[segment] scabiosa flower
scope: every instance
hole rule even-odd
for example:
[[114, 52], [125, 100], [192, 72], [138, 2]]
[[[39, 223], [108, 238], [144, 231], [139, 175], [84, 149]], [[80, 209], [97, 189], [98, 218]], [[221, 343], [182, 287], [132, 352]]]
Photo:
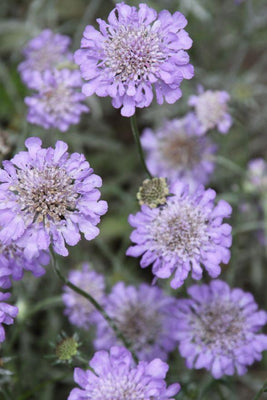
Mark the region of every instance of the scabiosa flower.
[[143, 256], [140, 264], [143, 269], [153, 263], [152, 273], [159, 278], [169, 278], [175, 271], [171, 284], [174, 289], [181, 286], [191, 270], [193, 279], [201, 279], [202, 275], [201, 263], [212, 277], [216, 277], [221, 273], [220, 262], [228, 263], [230, 257], [231, 235], [231, 229], [230, 225], [223, 223], [223, 218], [231, 216], [231, 207], [226, 201], [220, 200], [214, 207], [216, 192], [211, 189], [206, 190], [201, 186], [190, 194], [188, 185], [182, 182], [177, 182], [171, 189], [173, 196], [169, 197], [165, 205], [152, 209], [145, 205], [141, 206], [141, 211], [134, 215], [129, 215], [129, 222], [135, 229], [131, 235], [131, 240], [136, 244], [127, 250], [127, 255], [135, 257]]
[[[16, 241], [5, 244], [0, 241], [0, 276], [4, 269], [10, 273], [7, 275], [12, 275], [13, 280], [21, 280], [25, 271], [31, 271], [35, 277], [40, 277], [45, 273], [45, 269], [41, 265], [48, 265], [50, 258], [48, 252], [42, 251], [38, 254], [38, 256], [30, 259], [25, 256], [23, 247], [20, 246], [20, 240]], [[9, 279], [4, 287], [10, 287], [10, 281]], [[24, 236], [22, 241], [27, 240]]]
[[[93, 323], [95, 319], [95, 309], [89, 302], [89, 301], [66, 286], [65, 285], [62, 298], [66, 308], [64, 313], [69, 317], [70, 322], [74, 325], [88, 329], [91, 323]], [[101, 275], [90, 269], [89, 265], [85, 263], [82, 268], [82, 270], [74, 270], [70, 271], [68, 279], [72, 283], [90, 294], [100, 305], [103, 301], [105, 285], [104, 277]]]
[[206, 137], [200, 137], [196, 132], [197, 126], [196, 119], [191, 112], [183, 118], [166, 121], [160, 128], [155, 131], [149, 129], [145, 129], [141, 138], [141, 142], [144, 149], [147, 153], [147, 157], [146, 161], [148, 168], [153, 175], [167, 177], [169, 182], [174, 182], [178, 179], [184, 179], [190, 182], [191, 180], [198, 183], [206, 184], [210, 175], [214, 169], [214, 162], [211, 161], [210, 157], [216, 150], [216, 146]]
[[230, 97], [228, 93], [224, 91], [213, 91], [209, 90], [205, 91], [201, 88], [198, 96], [194, 95], [189, 98], [189, 104], [195, 108], [195, 112], [198, 123], [196, 133], [200, 135], [205, 134], [208, 130], [212, 129], [217, 128], [220, 133], [227, 134], [232, 124], [232, 120], [231, 116], [228, 112], [228, 108], [227, 103], [229, 101]]
[[76, 63], [80, 65], [82, 76], [88, 82], [83, 85], [83, 92], [86, 96], [90, 96], [94, 93], [103, 97], [108, 96], [112, 97], [112, 104], [116, 109], [122, 106], [121, 114], [128, 117], [134, 115], [136, 107], [140, 108], [147, 107], [151, 104], [153, 97], [153, 86], [155, 91], [158, 104], [162, 104], [164, 100], [168, 103], [173, 103], [181, 97], [180, 85], [183, 79], [190, 79], [193, 75], [193, 67], [189, 63], [189, 55], [184, 51], [191, 47], [192, 41], [184, 29], [187, 23], [183, 14], [176, 12], [172, 15], [166, 10], [162, 11], [157, 15], [156, 11], [144, 4], [139, 4], [139, 9], [119, 2], [109, 15], [107, 23], [101, 19], [97, 19], [100, 29], [100, 33], [92, 26], [87, 26], [84, 32], [84, 36], [81, 42], [81, 49], [76, 52], [74, 56]]
[[257, 333], [267, 321], [267, 312], [259, 311], [252, 295], [238, 288], [232, 289], [224, 281], [214, 280], [208, 285], [195, 285], [189, 288], [188, 293], [192, 299], [178, 300], [178, 311], [177, 315], [179, 326], [177, 333], [180, 342], [179, 349], [182, 356], [186, 358], [187, 368], [205, 368], [211, 372], [214, 378], [219, 378], [224, 375], [233, 375], [235, 371], [240, 375], [247, 373], [247, 366], [252, 364], [256, 360], [260, 360], [262, 351], [267, 349], [267, 335]]
[[[156, 357], [166, 360], [168, 353], [174, 349], [177, 343], [175, 335], [177, 329], [176, 325], [176, 321], [173, 316], [176, 305], [176, 299], [166, 295], [160, 288], [142, 284], [138, 287], [130, 286], [125, 286], [124, 282], [119, 282], [113, 287], [112, 292], [105, 298], [105, 309], [107, 313], [113, 320], [126, 339], [131, 345], [139, 359], [150, 361]], [[113, 345], [117, 343], [116, 337], [102, 316], [99, 316], [97, 323], [97, 333], [94, 343], [97, 350], [104, 349], [108, 350]]]
[[258, 191], [264, 193], [267, 191], [267, 164], [265, 160], [261, 158], [257, 158], [251, 160], [248, 165], [248, 182], [246, 182], [246, 186], [248, 190], [252, 191], [256, 189]]
[[174, 396], [180, 391], [180, 385], [177, 383], [167, 387], [165, 380], [166, 374], [168, 370], [168, 365], [157, 358], [149, 363], [142, 361], [135, 365], [131, 354], [127, 349], [120, 347], [114, 347], [110, 348], [110, 352], [104, 351], [96, 352], [89, 364], [93, 371], [89, 370], [84, 371], [79, 368], [75, 368], [74, 373], [74, 380], [82, 389], [74, 388], [70, 394], [67, 400], [82, 400], [86, 399], [103, 400], [150, 400], [154, 399], [161, 400], [174, 400]]
[[10, 297], [10, 293], [4, 293], [0, 292], [0, 342], [3, 342], [5, 339], [5, 331], [3, 325], [3, 324], [10, 325], [14, 323], [14, 318], [17, 316], [18, 312], [18, 308], [7, 303], [6, 304], [6, 300]]
[[71, 154], [67, 152], [68, 145], [61, 141], [56, 142], [55, 149], [51, 148], [45, 149], [41, 147], [42, 142], [39, 138], [31, 137], [26, 140], [25, 144], [28, 150], [20, 152], [10, 161], [3, 162], [4, 169], [0, 169], [0, 218], [2, 226], [0, 233], [0, 240], [7, 245], [8, 241], [20, 239], [21, 245], [24, 249], [24, 253], [27, 258], [37, 257], [41, 250], [47, 250], [51, 243], [55, 252], [64, 256], [68, 255], [68, 251], [65, 246], [65, 242], [72, 246], [77, 244], [80, 239], [80, 231], [84, 233], [86, 239], [91, 240], [98, 235], [99, 230], [96, 226], [100, 220], [100, 216], [106, 213], [108, 204], [104, 201], [99, 201], [100, 193], [98, 189], [102, 184], [101, 178], [93, 173], [93, 170], [85, 159], [84, 155], [76, 153]]
[[79, 90], [82, 84], [81, 79], [80, 72], [76, 70], [63, 69], [61, 70], [47, 70], [42, 74], [36, 74], [35, 79], [32, 85], [33, 90], [34, 88], [38, 92], [31, 97], [25, 97], [25, 102], [29, 107], [27, 118], [27, 120], [31, 123], [43, 126], [45, 129], [56, 128], [64, 132], [68, 129], [70, 125], [79, 123], [81, 113], [90, 111], [86, 105], [81, 102], [86, 98]]
[[19, 64], [18, 69], [25, 84], [32, 88], [35, 72], [44, 72], [45, 70], [54, 68], [67, 61], [72, 61], [72, 55], [69, 51], [70, 39], [68, 36], [58, 34], [54, 34], [51, 30], [45, 29], [36, 37], [29, 41], [23, 52], [26, 60]]

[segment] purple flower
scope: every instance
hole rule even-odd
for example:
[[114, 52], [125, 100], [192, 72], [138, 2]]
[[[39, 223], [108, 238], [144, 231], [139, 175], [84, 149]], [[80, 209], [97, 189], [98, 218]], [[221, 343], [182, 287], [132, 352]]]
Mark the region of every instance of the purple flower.
[[106, 213], [108, 204], [104, 201], [99, 201], [100, 193], [98, 189], [102, 184], [101, 178], [93, 173], [93, 170], [82, 154], [74, 153], [70, 155], [67, 151], [68, 145], [60, 140], [56, 144], [55, 149], [51, 148], [46, 149], [41, 147], [42, 143], [40, 139], [32, 137], [26, 140], [25, 144], [28, 150], [19, 152], [12, 160], [3, 162], [4, 169], [0, 169], [0, 217], [2, 228], [0, 232], [0, 239], [3, 244], [8, 244], [10, 240], [20, 240], [20, 244], [24, 249], [24, 253], [27, 258], [37, 257], [40, 251], [48, 249], [51, 243], [55, 252], [64, 256], [68, 255], [68, 251], [65, 246], [65, 242], [72, 246], [77, 244], [81, 237], [79, 231], [83, 232], [86, 239], [91, 240], [99, 234], [99, 230], [96, 226], [100, 220], [100, 216]]
[[193, 279], [201, 279], [202, 275], [201, 263], [212, 277], [216, 277], [221, 273], [220, 262], [226, 263], [230, 260], [231, 232], [230, 225], [223, 223], [223, 218], [231, 216], [231, 207], [226, 201], [220, 200], [214, 207], [215, 191], [211, 189], [205, 190], [201, 186], [191, 194], [187, 184], [178, 181], [172, 188], [173, 195], [168, 198], [165, 205], [152, 209], [145, 205], [141, 206], [141, 211], [134, 215], [129, 215], [129, 222], [135, 229], [131, 235], [131, 240], [136, 244], [127, 250], [127, 255], [135, 257], [142, 256], [140, 266], [144, 268], [153, 263], [152, 273], [159, 278], [169, 278], [175, 272], [171, 284], [174, 289], [181, 286], [191, 270]]
[[3, 325], [3, 324], [10, 325], [14, 323], [14, 318], [17, 316], [18, 312], [18, 308], [14, 306], [10, 305], [5, 302], [10, 296], [10, 294], [8, 293], [4, 293], [0, 292], [0, 342], [3, 342], [5, 339], [5, 331]]
[[227, 134], [232, 124], [232, 120], [231, 116], [228, 112], [228, 108], [227, 103], [229, 101], [230, 97], [228, 93], [224, 91], [212, 91], [210, 90], [204, 91], [201, 87], [199, 96], [194, 95], [189, 98], [189, 104], [195, 108], [195, 112], [198, 123], [196, 132], [199, 136], [205, 134], [208, 130], [216, 128], [223, 134]]
[[53, 68], [72, 60], [72, 55], [68, 50], [70, 43], [70, 38], [67, 36], [58, 34], [54, 34], [51, 30], [47, 29], [43, 31], [36, 37], [29, 41], [23, 52], [26, 60], [19, 64], [18, 69], [25, 84], [31, 88], [34, 82], [35, 72], [44, 72], [45, 70]]
[[74, 373], [74, 380], [82, 389], [74, 388], [70, 394], [67, 400], [83, 400], [87, 399], [100, 400], [150, 400], [154, 399], [161, 400], [174, 400], [174, 396], [180, 391], [180, 386], [177, 382], [168, 387], [166, 385], [165, 379], [169, 366], [157, 358], [149, 363], [144, 361], [139, 362], [137, 366], [134, 363], [131, 353], [123, 347], [112, 347], [109, 353], [105, 351], [96, 352], [89, 364], [93, 371], [89, 370], [84, 371], [79, 368], [75, 368]]
[[246, 182], [247, 188], [252, 191], [256, 189], [258, 191], [264, 193], [267, 191], [267, 164], [265, 160], [261, 158], [251, 159], [248, 165], [248, 182]]
[[210, 176], [214, 169], [214, 164], [209, 157], [216, 151], [216, 146], [206, 137], [200, 137], [196, 132], [196, 120], [191, 112], [181, 119], [174, 119], [166, 122], [158, 129], [155, 132], [150, 129], [145, 129], [141, 138], [142, 144], [147, 153], [147, 167], [154, 176], [166, 177], [169, 182], [174, 182], [178, 179], [184, 179], [189, 182], [192, 181], [198, 183], [206, 184]]
[[116, 109], [122, 106], [121, 114], [128, 117], [134, 115], [136, 107], [140, 108], [147, 107], [151, 104], [153, 97], [153, 86], [155, 91], [157, 102], [161, 104], [165, 101], [171, 104], [178, 100], [182, 94], [180, 86], [183, 79], [191, 79], [193, 75], [193, 67], [189, 63], [189, 55], [184, 51], [191, 47], [192, 41], [184, 29], [187, 23], [183, 14], [176, 12], [172, 15], [166, 10], [160, 12], [159, 14], [145, 4], [140, 4], [139, 9], [127, 5], [119, 2], [109, 15], [108, 23], [98, 18], [100, 32], [90, 25], [85, 28], [84, 36], [81, 42], [81, 49], [76, 52], [74, 56], [76, 63], [80, 65], [82, 76], [88, 82], [83, 85], [83, 92], [87, 97], [95, 93], [99, 96], [111, 96], [113, 105]]
[[210, 371], [214, 378], [219, 378], [224, 375], [232, 375], [236, 372], [241, 375], [247, 372], [247, 366], [252, 364], [256, 360], [260, 360], [262, 351], [267, 349], [267, 335], [257, 333], [267, 321], [267, 312], [259, 311], [252, 295], [238, 288], [232, 289], [224, 281], [216, 280], [207, 285], [195, 285], [189, 288], [188, 293], [192, 299], [178, 300], [179, 305], [177, 315], [179, 326], [177, 333], [180, 342], [179, 349], [182, 356], [186, 358], [186, 364], [188, 368], [205, 368]]
[[[89, 301], [66, 286], [65, 285], [62, 298], [66, 308], [64, 314], [68, 316], [71, 323], [74, 325], [88, 329], [91, 323], [95, 322], [95, 309], [89, 302]], [[83, 266], [82, 270], [74, 270], [70, 271], [68, 280], [91, 295], [99, 304], [103, 303], [105, 284], [103, 276], [90, 269], [91, 268], [86, 262]]]
[[[108, 315], [111, 317], [132, 347], [139, 359], [150, 361], [157, 357], [165, 361], [169, 352], [175, 348], [177, 341], [175, 337], [177, 328], [175, 324], [176, 320], [173, 317], [176, 306], [176, 299], [166, 295], [160, 288], [142, 284], [137, 289], [133, 286], [125, 286], [124, 282], [119, 282], [113, 287], [112, 292], [105, 298], [105, 309]], [[97, 327], [96, 339], [94, 343], [97, 350], [104, 349], [108, 350], [113, 345], [118, 343], [113, 331], [109, 327], [103, 318], [99, 316]]]
[[[6, 244], [0, 242], [0, 275], [3, 280], [5, 276], [5, 280], [1, 286], [1, 277], [0, 280], [0, 287], [6, 288], [11, 286], [10, 274], [14, 280], [21, 280], [24, 274], [24, 270], [32, 272], [35, 277], [40, 277], [45, 273], [45, 269], [41, 266], [49, 263], [50, 258], [48, 253], [42, 250], [37, 257], [29, 259], [25, 256], [23, 247], [20, 247], [20, 239], [15, 242], [10, 242]], [[27, 239], [23, 236], [23, 242]]]
[[27, 120], [31, 123], [43, 126], [45, 129], [56, 128], [64, 132], [68, 129], [70, 125], [79, 123], [81, 113], [90, 111], [86, 105], [81, 102], [86, 98], [79, 90], [82, 83], [80, 73], [79, 71], [66, 69], [59, 70], [53, 69], [55, 70], [47, 70], [41, 74], [36, 72], [32, 88], [38, 91], [31, 97], [25, 97], [25, 102], [29, 108]]

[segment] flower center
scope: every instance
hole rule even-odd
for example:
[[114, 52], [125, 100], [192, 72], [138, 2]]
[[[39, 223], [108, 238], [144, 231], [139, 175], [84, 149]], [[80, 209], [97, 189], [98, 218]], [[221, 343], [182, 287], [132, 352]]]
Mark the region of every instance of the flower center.
[[159, 214], [152, 224], [151, 229], [151, 233], [154, 243], [151, 244], [158, 253], [162, 256], [167, 256], [174, 253], [181, 259], [188, 259], [188, 257], [194, 257], [199, 255], [200, 248], [204, 243], [208, 241], [207, 224], [206, 217], [201, 208], [189, 202], [187, 198], [176, 202], [169, 199], [169, 203], [161, 209]]
[[108, 373], [105, 378], [101, 377], [98, 381], [98, 385], [94, 388], [90, 394], [92, 399], [97, 400], [144, 400], [148, 398], [145, 394], [145, 390], [144, 386], [134, 379], [134, 376], [130, 376], [126, 375], [122, 376], [117, 376], [115, 370], [113, 375], [112, 373]]
[[207, 91], [199, 96], [196, 106], [196, 113], [198, 118], [204, 126], [208, 129], [214, 128], [221, 119], [225, 113], [227, 107], [225, 103], [220, 102], [220, 92], [211, 92]]
[[174, 131], [171, 135], [160, 142], [160, 149], [162, 156], [163, 160], [169, 164], [173, 168], [181, 167], [190, 169], [200, 161], [200, 149], [199, 142], [197, 138], [189, 137], [185, 134], [181, 134], [181, 132], [178, 132], [178, 136]]
[[54, 114], [57, 115], [61, 113], [68, 112], [69, 112], [72, 107], [71, 96], [71, 89], [63, 84], [62, 83], [57, 86], [48, 90], [44, 93], [43, 101], [45, 105], [45, 111], [50, 114]]
[[157, 71], [158, 65], [164, 62], [166, 57], [162, 48], [162, 43], [163, 41], [158, 32], [152, 31], [150, 27], [142, 25], [137, 27], [133, 26], [121, 26], [118, 29], [106, 42], [104, 49], [105, 57], [104, 61], [106, 66], [111, 69], [115, 77], [122, 82], [125, 82], [129, 80], [139, 81], [142, 79], [146, 79], [149, 73], [153, 73]]
[[157, 339], [161, 326], [160, 318], [157, 310], [148, 309], [137, 305], [133, 305], [126, 308], [123, 313], [116, 318], [116, 323], [119, 329], [137, 352], [139, 350], [144, 350], [145, 347], [149, 345], [153, 345]]
[[231, 302], [227, 302], [222, 303], [222, 300], [218, 300], [205, 305], [203, 308], [196, 313], [192, 313], [191, 324], [192, 325], [196, 343], [209, 347], [219, 353], [228, 354], [235, 350], [238, 344], [240, 345], [240, 341], [245, 341], [244, 328], [244, 318], [239, 307]]
[[47, 225], [49, 225], [49, 221], [56, 222], [64, 219], [69, 212], [74, 212], [79, 194], [75, 190], [73, 180], [68, 176], [66, 171], [56, 166], [46, 166], [41, 170], [34, 168], [23, 170], [18, 170], [17, 173], [18, 182], [16, 186], [9, 189], [15, 192], [22, 211], [27, 215], [31, 215], [37, 222], [43, 222]]

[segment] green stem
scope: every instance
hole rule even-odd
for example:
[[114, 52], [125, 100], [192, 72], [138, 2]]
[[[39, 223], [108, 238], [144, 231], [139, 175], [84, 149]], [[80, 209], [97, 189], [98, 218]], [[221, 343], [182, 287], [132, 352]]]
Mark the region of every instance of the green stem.
[[136, 142], [138, 150], [142, 165], [148, 176], [151, 180], [153, 178], [147, 167], [145, 160], [143, 151], [142, 146], [140, 141], [140, 137], [139, 133], [136, 118], [134, 114], [130, 119], [131, 126], [132, 132]]
[[60, 270], [55, 256], [52, 250], [50, 251], [51, 255], [52, 263], [55, 271], [58, 276], [64, 283], [64, 284], [77, 293], [88, 300], [100, 313], [104, 318], [115, 333], [117, 337], [124, 345], [127, 348], [131, 351], [133, 358], [136, 363], [138, 363], [138, 359], [136, 355], [132, 349], [130, 344], [126, 338], [124, 336], [117, 326], [102, 307], [91, 295], [75, 285], [63, 276], [63, 275]]
[[224, 157], [219, 155], [215, 155], [217, 156], [211, 156], [208, 158], [212, 161], [213, 161], [219, 165], [220, 165], [230, 170], [235, 173], [240, 175], [245, 176], [246, 173], [239, 165]]
[[254, 400], [259, 400], [262, 394], [267, 391], [267, 380], [266, 380], [263, 385], [261, 389], [258, 392], [253, 399]]
[[240, 233], [248, 232], [257, 230], [264, 229], [264, 222], [258, 221], [251, 221], [246, 223], [245, 223], [242, 225], [233, 230], [232, 235], [233, 233], [233, 236]]

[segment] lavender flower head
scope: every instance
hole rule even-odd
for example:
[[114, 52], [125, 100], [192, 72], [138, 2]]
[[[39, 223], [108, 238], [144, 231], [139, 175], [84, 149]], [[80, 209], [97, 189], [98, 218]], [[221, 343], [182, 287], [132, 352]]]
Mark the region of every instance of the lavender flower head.
[[240, 376], [247, 372], [247, 366], [251, 365], [255, 360], [260, 360], [262, 351], [267, 349], [267, 335], [256, 333], [267, 323], [267, 312], [259, 311], [252, 295], [238, 288], [232, 289], [224, 281], [214, 280], [208, 285], [195, 285], [189, 288], [188, 293], [192, 298], [178, 300], [179, 305], [177, 315], [179, 327], [177, 332], [180, 344], [179, 349], [182, 356], [186, 358], [186, 364], [188, 368], [204, 368], [210, 371], [214, 378], [219, 378], [225, 375], [233, 375], [236, 371]]
[[46, 129], [53, 128], [57, 128], [63, 132], [67, 130], [70, 125], [79, 123], [81, 114], [90, 110], [86, 105], [81, 102], [86, 98], [79, 90], [82, 83], [80, 73], [79, 71], [66, 69], [59, 70], [53, 69], [55, 70], [47, 70], [41, 74], [36, 72], [35, 78], [32, 84], [32, 89], [36, 89], [37, 93], [25, 98], [25, 102], [29, 108], [27, 119], [30, 123], [40, 125]]
[[205, 91], [201, 88], [198, 96], [194, 95], [189, 98], [189, 105], [193, 106], [195, 110], [196, 117], [198, 122], [198, 126], [196, 132], [199, 136], [205, 134], [208, 130], [212, 129], [217, 128], [220, 133], [227, 134], [232, 124], [232, 120], [231, 116], [228, 112], [228, 108], [227, 103], [229, 101], [230, 97], [228, 93], [224, 91], [213, 91], [209, 90]]
[[255, 189], [260, 192], [265, 193], [267, 192], [267, 164], [265, 160], [261, 158], [256, 158], [258, 159], [253, 159], [249, 162], [248, 167], [248, 182], [246, 182], [247, 189], [251, 191], [255, 190]]
[[214, 162], [211, 161], [210, 157], [216, 150], [216, 146], [205, 136], [200, 138], [196, 131], [196, 120], [191, 112], [181, 119], [175, 119], [167, 121], [158, 129], [155, 132], [150, 129], [145, 129], [141, 138], [142, 145], [147, 154], [146, 162], [149, 170], [155, 176], [167, 177], [169, 182], [173, 183], [179, 179], [184, 179], [189, 182], [191, 181], [200, 184], [206, 184], [210, 176], [214, 169]]
[[[48, 252], [42, 251], [39, 253], [37, 257], [31, 258], [27, 258], [24, 253], [24, 248], [20, 246], [20, 240], [15, 241], [11, 241], [6, 244], [0, 242], [0, 277], [1, 275], [3, 280], [5, 275], [6, 279], [2, 286], [2, 287], [6, 288], [11, 286], [10, 274], [14, 280], [21, 280], [23, 277], [25, 271], [31, 271], [35, 277], [40, 277], [45, 273], [45, 269], [41, 266], [49, 264], [50, 258]], [[25, 241], [27, 237], [23, 237], [23, 241]], [[1, 286], [1, 276], [0, 278], [0, 288]], [[3, 272], [6, 271], [6, 274]]]
[[139, 8], [129, 6], [119, 2], [109, 15], [108, 23], [98, 18], [100, 33], [92, 26], [86, 26], [81, 43], [81, 49], [76, 52], [74, 56], [76, 63], [80, 65], [82, 77], [87, 81], [83, 87], [83, 92], [87, 97], [95, 93], [99, 96], [111, 96], [113, 105], [116, 109], [122, 106], [121, 114], [128, 117], [134, 115], [136, 107], [140, 108], [147, 107], [151, 104], [153, 97], [153, 86], [155, 91], [157, 102], [162, 105], [163, 101], [172, 104], [182, 96], [180, 85], [183, 79], [191, 79], [193, 75], [193, 67], [189, 63], [189, 55], [184, 51], [191, 47], [192, 41], [184, 29], [187, 23], [183, 14], [176, 12], [172, 15], [166, 10], [159, 13], [145, 4], [139, 4]]
[[5, 331], [3, 325], [3, 324], [8, 325], [10, 325], [14, 323], [14, 318], [17, 316], [18, 312], [18, 308], [7, 303], [6, 304], [6, 300], [10, 297], [10, 293], [4, 293], [0, 292], [0, 342], [3, 342], [5, 339]]
[[131, 240], [136, 244], [127, 250], [127, 255], [135, 257], [142, 256], [140, 264], [142, 269], [153, 263], [152, 273], [159, 278], [168, 278], [174, 273], [171, 283], [172, 288], [177, 288], [181, 286], [191, 270], [193, 279], [202, 279], [202, 265], [214, 279], [221, 273], [220, 262], [226, 263], [230, 260], [231, 232], [230, 225], [223, 223], [223, 218], [229, 217], [231, 213], [231, 207], [225, 200], [220, 200], [215, 207], [214, 202], [216, 194], [212, 189], [206, 190], [201, 186], [191, 193], [188, 186], [182, 182], [177, 182], [171, 189], [172, 196], [168, 198], [165, 205], [152, 209], [145, 205], [141, 206], [141, 211], [129, 216], [129, 222], [135, 229], [131, 235]]
[[79, 368], [75, 368], [74, 373], [74, 380], [82, 389], [74, 388], [70, 394], [67, 400], [83, 400], [87, 399], [102, 400], [150, 400], [154, 399], [161, 400], [174, 400], [174, 396], [180, 391], [180, 385], [177, 383], [167, 387], [165, 380], [166, 374], [168, 370], [168, 365], [157, 358], [149, 363], [142, 361], [135, 365], [131, 354], [127, 349], [120, 347], [112, 347], [109, 353], [105, 351], [96, 352], [89, 364], [94, 371], [88, 370], [84, 371]]
[[[177, 343], [175, 336], [177, 328], [175, 318], [173, 317], [176, 306], [176, 299], [166, 295], [160, 288], [142, 284], [137, 288], [133, 286], [125, 286], [124, 282], [119, 282], [113, 287], [112, 292], [105, 298], [105, 309], [108, 315], [111, 317], [132, 347], [140, 360], [152, 361], [156, 356], [165, 361], [167, 359], [168, 353], [174, 349]], [[118, 343], [113, 331], [109, 327], [103, 317], [99, 316], [97, 324], [97, 332], [94, 344], [97, 350], [104, 349], [108, 350], [113, 345]]]
[[69, 61], [72, 61], [72, 55], [69, 51], [70, 39], [68, 36], [58, 34], [54, 34], [51, 30], [45, 29], [36, 37], [29, 41], [23, 52], [26, 60], [19, 64], [18, 70], [24, 83], [31, 88], [34, 82], [35, 72], [43, 72], [46, 70], [54, 68]]
[[72, 246], [77, 244], [80, 239], [80, 230], [88, 241], [98, 236], [99, 230], [96, 226], [100, 220], [100, 216], [107, 212], [107, 202], [99, 200], [100, 194], [98, 189], [102, 184], [101, 178], [93, 173], [93, 170], [82, 154], [74, 153], [70, 155], [67, 151], [68, 145], [61, 141], [56, 142], [55, 149], [51, 148], [46, 149], [41, 147], [42, 143], [39, 138], [31, 137], [26, 140], [25, 144], [28, 150], [19, 152], [12, 160], [3, 162], [4, 169], [0, 169], [0, 218], [2, 226], [0, 233], [0, 239], [3, 244], [8, 244], [10, 240], [19, 240], [27, 258], [37, 257], [42, 250], [47, 250], [51, 243], [55, 252], [64, 256], [68, 255], [68, 251], [65, 246], [65, 242]]
[[[95, 321], [95, 309], [89, 302], [89, 301], [66, 286], [65, 285], [62, 297], [65, 306], [65, 310], [64, 314], [68, 316], [71, 323], [74, 325], [88, 329], [90, 325]], [[102, 276], [91, 269], [88, 263], [83, 264], [82, 270], [74, 270], [70, 271], [68, 278], [69, 281], [88, 293], [99, 303], [102, 304], [104, 295], [105, 284], [103, 276]]]

